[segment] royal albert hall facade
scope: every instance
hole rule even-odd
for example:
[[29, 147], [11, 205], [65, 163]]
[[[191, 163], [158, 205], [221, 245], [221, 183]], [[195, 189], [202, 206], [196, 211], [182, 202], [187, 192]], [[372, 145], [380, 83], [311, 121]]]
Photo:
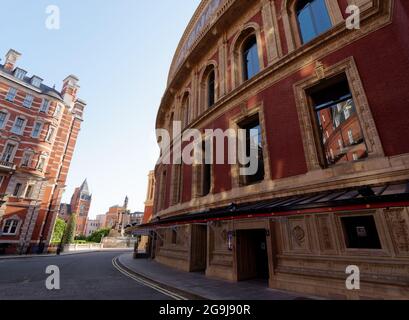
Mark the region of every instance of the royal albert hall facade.
[[[239, 165], [220, 164], [210, 165], [164, 164], [159, 161], [155, 171], [156, 188], [153, 220], [148, 226], [155, 231], [153, 256], [158, 262], [189, 272], [206, 272], [207, 276], [236, 281], [261, 278], [272, 288], [320, 296], [344, 298], [409, 298], [409, 79], [406, 72], [409, 68], [409, 1], [400, 0], [202, 0], [184, 34], [171, 65], [168, 83], [157, 117], [157, 127], [172, 130], [174, 121], [181, 121], [184, 129], [231, 129], [258, 130], [258, 140], [259, 170], [254, 176], [239, 176]], [[346, 289], [347, 269], [351, 265], [358, 266], [361, 274], [361, 290]], [[360, 7], [360, 30], [347, 29], [347, 6], [352, 4]], [[165, 158], [172, 152], [170, 147], [160, 155]]]

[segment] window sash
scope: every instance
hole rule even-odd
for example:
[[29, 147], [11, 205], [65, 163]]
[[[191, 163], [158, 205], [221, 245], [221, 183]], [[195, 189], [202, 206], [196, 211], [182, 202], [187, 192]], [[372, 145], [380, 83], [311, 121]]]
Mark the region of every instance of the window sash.
[[332, 26], [331, 20], [324, 0], [314, 0], [308, 2], [304, 7], [297, 12], [297, 18], [299, 26], [300, 31], [301, 39], [303, 43], [307, 43], [326, 31], [330, 29]]
[[4, 127], [7, 116], [7, 113], [3, 112], [0, 112], [0, 128], [3, 128]]
[[38, 122], [36, 122], [32, 133], [32, 137], [37, 138], [40, 136], [42, 125], [42, 123]]
[[13, 127], [12, 132], [16, 134], [22, 134], [25, 122], [25, 119], [21, 118], [17, 118], [15, 122]]
[[5, 224], [3, 229], [3, 233], [6, 234], [11, 235], [16, 234], [18, 225], [19, 225], [19, 221], [17, 220], [7, 220]]
[[51, 141], [53, 138], [54, 137], [55, 129], [51, 127], [48, 132], [47, 135], [46, 140], [47, 142], [51, 142]]
[[10, 88], [6, 96], [6, 100], [11, 101], [9, 102], [13, 102], [17, 94], [17, 89], [13, 88]]
[[3, 159], [2, 160], [6, 162], [11, 162], [16, 146], [12, 144], [7, 144], [3, 155]]
[[34, 98], [32, 95], [26, 95], [25, 99], [23, 103], [23, 106], [27, 108], [31, 108], [32, 104], [33, 104]]
[[32, 156], [32, 154], [30, 153], [25, 153], [22, 160], [22, 166], [25, 167], [29, 167]]
[[13, 195], [15, 197], [19, 197], [22, 185], [21, 183], [17, 183], [14, 190]]
[[248, 49], [243, 52], [244, 66], [244, 81], [248, 80], [252, 78], [259, 73], [260, 69], [260, 66], [258, 52], [257, 41], [254, 41], [254, 42]]
[[40, 113], [41, 112], [45, 113], [48, 112], [50, 101], [46, 99], [43, 99], [42, 104], [40, 109]]

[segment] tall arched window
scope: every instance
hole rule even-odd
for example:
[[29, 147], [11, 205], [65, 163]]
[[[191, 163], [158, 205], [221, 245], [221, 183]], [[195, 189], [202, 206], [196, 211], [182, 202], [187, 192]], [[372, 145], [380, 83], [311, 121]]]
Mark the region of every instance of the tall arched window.
[[207, 96], [208, 94], [207, 104], [208, 108], [211, 108], [215, 103], [215, 84], [216, 86], [215, 79], [215, 73], [214, 69], [212, 69], [209, 74], [207, 80]]
[[182, 102], [181, 119], [182, 123], [182, 127], [183, 129], [187, 127], [189, 123], [189, 96], [190, 95], [186, 94], [183, 99]]
[[259, 53], [258, 55], [257, 39], [255, 35], [252, 35], [244, 42], [242, 51], [243, 61], [243, 80], [245, 81], [250, 79], [260, 72]]
[[326, 6], [325, 0], [299, 0], [296, 5], [296, 11], [297, 17], [300, 33], [302, 43], [306, 43], [312, 40], [332, 27], [330, 16], [328, 10]]

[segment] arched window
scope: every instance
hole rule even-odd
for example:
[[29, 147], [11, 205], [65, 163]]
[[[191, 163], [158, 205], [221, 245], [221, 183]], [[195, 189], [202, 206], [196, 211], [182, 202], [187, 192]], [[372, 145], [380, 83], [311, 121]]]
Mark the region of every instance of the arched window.
[[209, 74], [207, 80], [207, 96], [208, 94], [207, 104], [208, 108], [211, 108], [215, 103], [215, 84], [216, 86], [215, 79], [215, 73], [214, 69], [212, 69]]
[[259, 54], [258, 55], [257, 39], [255, 35], [252, 35], [244, 42], [242, 51], [243, 63], [243, 80], [246, 81], [250, 79], [256, 75], [260, 71]]
[[186, 94], [183, 99], [182, 102], [181, 117], [182, 125], [182, 129], [184, 129], [188, 126], [189, 122], [189, 96], [190, 95]]
[[332, 27], [331, 19], [328, 10], [326, 6], [325, 0], [299, 0], [296, 4], [296, 12], [300, 33], [302, 43], [306, 43], [312, 40]]

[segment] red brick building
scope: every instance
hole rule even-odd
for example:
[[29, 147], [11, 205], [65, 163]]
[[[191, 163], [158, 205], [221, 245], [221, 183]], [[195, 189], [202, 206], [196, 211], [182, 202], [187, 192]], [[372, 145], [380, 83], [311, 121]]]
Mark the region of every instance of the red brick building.
[[146, 224], [152, 220], [153, 214], [154, 203], [155, 187], [155, 175], [154, 171], [149, 172], [148, 180], [148, 184], [147, 195], [145, 203], [145, 207], [144, 212], [142, 224]]
[[0, 65], [0, 150], [1, 154], [0, 169], [0, 192], [1, 196], [0, 221], [0, 252], [8, 254], [18, 253], [43, 252], [47, 249], [58, 212], [68, 172], [83, 118], [86, 103], [77, 97], [79, 87], [77, 78], [71, 75], [64, 80], [61, 92], [44, 84], [42, 79], [35, 75], [28, 77], [26, 71], [16, 65], [21, 53], [11, 50], [6, 55], [4, 65]]
[[85, 235], [86, 233], [87, 222], [92, 201], [92, 194], [90, 193], [87, 180], [86, 179], [80, 187], [76, 188], [71, 199], [70, 207], [72, 213], [76, 213], [77, 215], [76, 230], [77, 228], [76, 235]]
[[[208, 276], [238, 281], [255, 278], [265, 279], [270, 287], [318, 295], [348, 298], [409, 298], [409, 139], [409, 82], [406, 72], [409, 68], [409, 1], [403, 0], [203, 0], [195, 13], [180, 42], [170, 69], [168, 83], [157, 117], [157, 128], [165, 128], [172, 132], [174, 120], [182, 121], [183, 130], [195, 127], [204, 134], [205, 129], [243, 129], [249, 134], [252, 129], [258, 130], [259, 170], [253, 176], [241, 177], [239, 165], [224, 164], [202, 165], [166, 164], [160, 161], [155, 170], [156, 188], [153, 221], [145, 227], [156, 231], [155, 260], [186, 271], [205, 271]], [[361, 290], [352, 291], [345, 288], [346, 268], [351, 265], [359, 265], [362, 275]], [[360, 29], [349, 30], [346, 22], [349, 3], [360, 7]], [[175, 156], [169, 148], [162, 151], [160, 160]]]

